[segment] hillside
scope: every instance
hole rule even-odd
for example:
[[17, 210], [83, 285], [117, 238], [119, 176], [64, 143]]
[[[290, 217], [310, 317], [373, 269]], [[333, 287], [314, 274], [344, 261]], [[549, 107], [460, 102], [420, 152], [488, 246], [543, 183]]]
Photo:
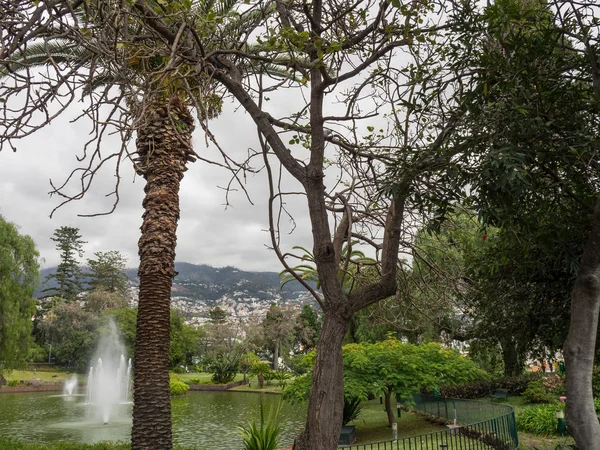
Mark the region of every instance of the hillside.
[[[202, 323], [209, 309], [217, 305], [229, 311], [231, 315], [244, 320], [254, 314], [263, 314], [272, 302], [299, 306], [305, 303], [313, 303], [312, 298], [298, 282], [291, 282], [282, 287], [277, 272], [249, 272], [230, 267], [217, 268], [207, 265], [198, 265], [181, 262], [174, 265], [178, 274], [174, 280], [172, 290], [172, 305], [183, 312], [193, 322]], [[137, 269], [126, 269], [127, 275], [130, 281], [131, 305], [137, 304]], [[34, 295], [38, 297], [43, 296], [43, 290], [54, 286], [53, 280], [48, 283], [44, 283], [45, 277], [55, 272], [56, 268], [42, 269], [41, 274], [42, 285]]]

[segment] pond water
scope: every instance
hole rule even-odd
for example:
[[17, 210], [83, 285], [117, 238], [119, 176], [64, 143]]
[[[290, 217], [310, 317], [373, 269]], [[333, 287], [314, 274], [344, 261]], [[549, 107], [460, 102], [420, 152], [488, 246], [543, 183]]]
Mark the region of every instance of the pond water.
[[[0, 436], [14, 438], [31, 443], [48, 443], [57, 441], [91, 443], [104, 440], [117, 441], [130, 439], [131, 419], [114, 421], [106, 425], [93, 421], [87, 420], [85, 395], [66, 396], [39, 392], [41, 393], [0, 393]], [[238, 450], [242, 447], [241, 440], [236, 434], [237, 426], [245, 423], [249, 420], [259, 421], [261, 401], [266, 411], [277, 406], [280, 396], [276, 395], [237, 392], [190, 392], [187, 396], [172, 399], [173, 438], [175, 444], [209, 449]], [[290, 444], [305, 424], [306, 406], [284, 404], [281, 412], [280, 421], [282, 425], [282, 444]], [[120, 406], [127, 417], [131, 416], [131, 404]]]

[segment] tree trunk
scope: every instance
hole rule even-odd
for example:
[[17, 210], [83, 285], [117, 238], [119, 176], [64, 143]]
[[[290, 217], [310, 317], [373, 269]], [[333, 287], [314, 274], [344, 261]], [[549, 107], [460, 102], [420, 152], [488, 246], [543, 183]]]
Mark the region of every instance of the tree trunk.
[[511, 339], [501, 341], [501, 345], [503, 357], [504, 365], [504, 372], [505, 376], [512, 376], [519, 375], [523, 369], [522, 363], [519, 354], [516, 342], [512, 339]]
[[311, 389], [308, 404], [307, 421], [304, 432], [296, 439], [293, 450], [337, 450], [343, 417], [343, 370], [342, 343], [351, 318], [338, 317], [333, 310], [328, 312], [325, 316], [317, 349]]
[[391, 388], [388, 388], [385, 393], [385, 409], [387, 414], [388, 420], [388, 427], [391, 428], [396, 419], [394, 415], [393, 410], [391, 404], [392, 393], [393, 393]]
[[264, 376], [262, 373], [258, 373], [257, 378], [258, 384], [258, 388], [261, 389], [264, 387]]
[[596, 204], [592, 222], [592, 231], [584, 249], [579, 271], [572, 293], [571, 304], [571, 316], [568, 336], [564, 348], [567, 378], [567, 394], [566, 419], [570, 431], [579, 449], [594, 450], [600, 449], [600, 425], [594, 408], [592, 388], [592, 375], [600, 306], [600, 198]]
[[275, 344], [273, 355], [273, 370], [276, 371], [279, 369], [279, 361], [278, 363], [279, 357], [279, 352], [280, 344], [278, 340]]
[[169, 363], [170, 303], [172, 280], [175, 274], [174, 268], [177, 224], [179, 217], [179, 187], [191, 149], [191, 133], [193, 129], [193, 119], [185, 106], [176, 99], [169, 104], [162, 102], [154, 102], [148, 106], [138, 131], [136, 169], [146, 180], [143, 221], [139, 243], [140, 264], [138, 273], [140, 285], [135, 346], [133, 425], [132, 432], [132, 450], [172, 450], [171, 411], [168, 367]]

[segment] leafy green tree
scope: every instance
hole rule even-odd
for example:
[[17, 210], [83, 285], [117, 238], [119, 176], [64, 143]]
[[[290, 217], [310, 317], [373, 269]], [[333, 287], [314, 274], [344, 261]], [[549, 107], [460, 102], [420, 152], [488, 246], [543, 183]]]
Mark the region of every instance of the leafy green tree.
[[101, 319], [95, 314], [86, 310], [76, 302], [62, 302], [50, 311], [39, 324], [40, 332], [43, 344], [52, 344], [52, 358], [58, 365], [71, 368], [81, 373], [85, 373], [98, 343], [98, 330], [102, 323]]
[[56, 287], [47, 288], [43, 292], [47, 293], [47, 296], [56, 296], [64, 300], [70, 301], [83, 291], [83, 274], [79, 264], [78, 258], [83, 257], [83, 244], [87, 243], [83, 241], [78, 228], [66, 226], [58, 227], [51, 238], [56, 244], [56, 248], [60, 256], [60, 261], [55, 273], [51, 274], [46, 277], [45, 282], [53, 280], [57, 283]]
[[[383, 394], [385, 398], [385, 409], [390, 427], [395, 420], [391, 401], [393, 392], [407, 398], [425, 388], [443, 384], [455, 384], [487, 378], [487, 374], [478, 368], [473, 362], [454, 351], [435, 343], [417, 345], [401, 342], [396, 339], [389, 339], [373, 343], [348, 344], [343, 347], [344, 363], [344, 394], [348, 401], [348, 407], [358, 399], [365, 399], [371, 394]], [[302, 401], [307, 398], [311, 383], [311, 373], [295, 378], [284, 393], [284, 398], [293, 401]]]
[[[569, 334], [565, 344], [565, 359], [569, 368], [567, 417], [579, 448], [591, 448], [600, 441], [600, 430], [594, 408], [590, 382], [597, 331], [600, 295], [596, 278], [600, 265], [597, 236], [600, 225], [597, 147], [600, 141], [600, 72], [598, 68], [598, 44], [600, 37], [597, 2], [528, 2], [512, 0], [499, 0], [491, 4], [474, 22], [478, 25], [460, 36], [470, 35], [462, 41], [463, 53], [454, 56], [458, 64], [467, 64], [473, 75], [466, 80], [465, 115], [464, 163], [474, 207], [486, 223], [495, 223], [516, 234], [520, 240], [523, 235], [535, 238], [537, 229], [555, 230], [535, 241], [541, 250], [564, 248], [563, 270], [578, 274], [573, 285]], [[569, 245], [569, 230], [582, 230], [575, 245]], [[460, 39], [453, 43], [453, 49], [461, 48]], [[583, 244], [586, 234], [590, 238]]]
[[296, 320], [296, 323], [294, 329], [295, 346], [303, 353], [307, 353], [315, 348], [317, 344], [321, 326], [321, 320], [317, 311], [310, 305], [308, 304], [303, 305], [302, 309]]
[[106, 252], [98, 252], [94, 253], [95, 259], [87, 259], [88, 269], [88, 284], [92, 290], [101, 288], [105, 291], [118, 294], [124, 296], [127, 290], [128, 282], [128, 278], [125, 272], [127, 259], [118, 251], [110, 251]]
[[29, 236], [19, 234], [17, 227], [0, 216], [0, 378], [4, 377], [2, 372], [18, 367], [26, 361], [31, 340], [32, 323], [31, 319], [36, 309], [33, 293], [39, 282], [39, 255], [34, 242]]
[[185, 324], [184, 317], [179, 310], [171, 309], [170, 339], [170, 367], [178, 367], [184, 365], [191, 365], [193, 357], [198, 353], [199, 334], [196, 328]]

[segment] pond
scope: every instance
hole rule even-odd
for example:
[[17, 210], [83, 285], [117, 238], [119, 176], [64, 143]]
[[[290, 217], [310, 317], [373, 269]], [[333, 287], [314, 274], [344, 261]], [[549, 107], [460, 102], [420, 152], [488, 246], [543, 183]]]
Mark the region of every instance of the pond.
[[[130, 439], [131, 419], [113, 421], [106, 426], [97, 421], [87, 420], [85, 395], [65, 396], [46, 392], [40, 393], [0, 393], [0, 436], [14, 438], [31, 443], [47, 443], [60, 441], [71, 442], [92, 443], [104, 440], [117, 441]], [[240, 438], [236, 433], [237, 426], [251, 420], [259, 421], [261, 401], [266, 411], [277, 406], [280, 399], [279, 395], [236, 392], [212, 392], [191, 392], [185, 397], [173, 398], [172, 403], [173, 433], [174, 444], [208, 449], [238, 450], [242, 447]], [[282, 444], [291, 444], [294, 438], [304, 426], [306, 414], [306, 406], [284, 404], [281, 412], [280, 421], [282, 425]], [[125, 410], [123, 416], [131, 416], [131, 405], [119, 405]]]

